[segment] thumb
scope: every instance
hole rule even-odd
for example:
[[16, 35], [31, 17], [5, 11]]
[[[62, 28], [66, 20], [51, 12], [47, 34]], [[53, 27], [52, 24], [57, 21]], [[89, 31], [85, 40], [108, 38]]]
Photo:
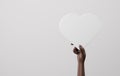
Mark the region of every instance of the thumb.
[[80, 50], [78, 48], [74, 47], [73, 51], [75, 54], [79, 54], [80, 52]]

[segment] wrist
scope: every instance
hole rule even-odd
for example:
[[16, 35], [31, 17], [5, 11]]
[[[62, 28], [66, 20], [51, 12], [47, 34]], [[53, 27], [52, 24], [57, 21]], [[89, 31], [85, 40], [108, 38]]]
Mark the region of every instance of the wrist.
[[84, 64], [84, 62], [80, 62], [82, 61], [78, 62], [78, 64]]

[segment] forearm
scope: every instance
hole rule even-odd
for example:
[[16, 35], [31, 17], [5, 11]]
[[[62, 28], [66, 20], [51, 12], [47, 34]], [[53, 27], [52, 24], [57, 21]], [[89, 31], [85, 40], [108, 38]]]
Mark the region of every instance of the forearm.
[[85, 76], [85, 71], [84, 62], [79, 62], [78, 65], [78, 76]]

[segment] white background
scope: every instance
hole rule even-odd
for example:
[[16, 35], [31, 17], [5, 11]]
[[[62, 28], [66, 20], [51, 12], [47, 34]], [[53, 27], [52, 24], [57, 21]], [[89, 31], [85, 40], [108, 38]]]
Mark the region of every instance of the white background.
[[89, 46], [85, 47], [87, 55], [85, 66], [86, 76], [119, 76], [120, 74], [120, 65], [119, 67], [120, 62], [119, 57], [120, 59], [120, 36], [119, 32], [120, 28], [120, 4], [119, 6], [120, 2], [119, 0], [0, 0], [0, 76], [77, 76], [77, 62], [76, 55], [74, 55], [72, 51], [72, 47], [70, 46], [70, 42], [61, 35], [58, 28], [58, 24], [62, 16], [68, 13], [73, 12], [77, 12], [81, 14], [89, 12], [97, 15], [103, 21], [104, 25], [104, 27], [101, 32], [94, 40]]

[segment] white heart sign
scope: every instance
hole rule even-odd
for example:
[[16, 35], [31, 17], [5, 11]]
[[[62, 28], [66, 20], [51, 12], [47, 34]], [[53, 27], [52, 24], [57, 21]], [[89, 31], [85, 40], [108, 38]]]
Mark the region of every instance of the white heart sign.
[[59, 28], [61, 32], [71, 43], [75, 44], [75, 46], [78, 46], [79, 44], [85, 46], [89, 44], [94, 37], [95, 39], [95, 37], [100, 30], [102, 25], [101, 22], [96, 15], [90, 13], [86, 13], [82, 15], [80, 15], [76, 13], [70, 13], [62, 17], [62, 19], [61, 19], [59, 24]]

